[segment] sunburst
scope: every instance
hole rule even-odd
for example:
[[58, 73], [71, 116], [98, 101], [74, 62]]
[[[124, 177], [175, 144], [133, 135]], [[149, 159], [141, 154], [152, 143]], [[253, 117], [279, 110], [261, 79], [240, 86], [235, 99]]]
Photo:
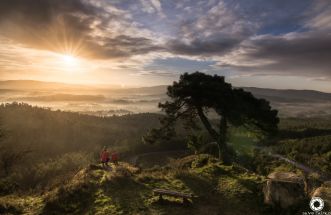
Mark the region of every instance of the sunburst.
[[62, 60], [66, 63], [72, 65], [76, 64], [77, 62], [77, 58], [71, 55], [64, 54], [62, 57]]

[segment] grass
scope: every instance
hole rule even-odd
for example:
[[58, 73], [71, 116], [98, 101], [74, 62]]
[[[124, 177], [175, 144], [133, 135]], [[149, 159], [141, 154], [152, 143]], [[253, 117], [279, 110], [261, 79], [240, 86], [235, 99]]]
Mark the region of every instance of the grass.
[[42, 210], [43, 206], [43, 199], [39, 196], [30, 196], [10, 195], [6, 195], [8, 196], [4, 196], [0, 197], [0, 214], [40, 214]]
[[[35, 197], [24, 197], [24, 205], [29, 207], [30, 214], [65, 214], [175, 214], [241, 214], [245, 212], [251, 214], [264, 214], [262, 204], [262, 196], [256, 194], [261, 192], [261, 185], [263, 178], [248, 171], [238, 165], [226, 166], [214, 159], [206, 155], [201, 155], [174, 161], [165, 167], [147, 169], [142, 171], [125, 163], [120, 163], [116, 170], [111, 172], [100, 169], [85, 169], [81, 171], [66, 184], [41, 196]], [[190, 204], [183, 204], [181, 198], [164, 197], [165, 201], [159, 202], [158, 197], [154, 196], [152, 191], [156, 188], [170, 189], [182, 192], [191, 193], [195, 195]], [[13, 196], [7, 196], [0, 199], [0, 208], [13, 200], [9, 198], [15, 199], [16, 204], [6, 208], [5, 213], [20, 213], [24, 207], [18, 204], [21, 197]]]

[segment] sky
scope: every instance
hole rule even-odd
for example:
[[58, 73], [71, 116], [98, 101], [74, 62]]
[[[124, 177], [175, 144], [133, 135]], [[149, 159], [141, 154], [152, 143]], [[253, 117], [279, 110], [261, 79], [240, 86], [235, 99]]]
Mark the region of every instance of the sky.
[[237, 86], [248, 86], [286, 89], [311, 89], [331, 92], [331, 1], [327, 0], [163, 0], [0, 0], [0, 80], [24, 79], [72, 83], [132, 86], [146, 86], [170, 84], [183, 73], [197, 71], [225, 76], [227, 80]]

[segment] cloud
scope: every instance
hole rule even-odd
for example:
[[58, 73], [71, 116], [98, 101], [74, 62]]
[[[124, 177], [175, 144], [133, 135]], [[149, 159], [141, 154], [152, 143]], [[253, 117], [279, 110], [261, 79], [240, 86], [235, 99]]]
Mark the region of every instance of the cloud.
[[[323, 0], [317, 1], [313, 4], [308, 4], [296, 13], [296, 16], [290, 14], [288, 17], [294, 17], [295, 21], [300, 27], [288, 30], [288, 25], [282, 29], [278, 27], [279, 31], [272, 31], [268, 33], [258, 35], [259, 30], [253, 35], [244, 40], [233, 49], [221, 56], [214, 57], [218, 60], [218, 69], [229, 69], [240, 72], [247, 75], [267, 75], [290, 76], [298, 76], [316, 78], [322, 80], [331, 80], [331, 63], [329, 59], [331, 59], [331, 36], [330, 32], [331, 8], [331, 4]], [[287, 18], [283, 19], [288, 15], [284, 14], [282, 20], [277, 20], [277, 25], [285, 25]], [[261, 29], [266, 28], [270, 22], [266, 21], [261, 24]], [[307, 5], [309, 10], [303, 10]], [[271, 24], [276, 29], [277, 29], [272, 22]]]
[[160, 0], [140, 0], [142, 6], [142, 10], [145, 12], [150, 13], [157, 13], [160, 17], [165, 18], [165, 14], [163, 12], [161, 2]]
[[311, 18], [307, 21], [306, 26], [307, 27], [311, 29], [322, 31], [320, 30], [331, 30], [331, 5], [329, 1], [325, 0], [316, 0], [316, 2], [311, 11], [310, 11], [305, 14]]
[[159, 70], [141, 70], [139, 71], [138, 71], [132, 74], [132, 75], [137, 76], [154, 76], [161, 77], [159, 76], [170, 77], [176, 77], [179, 75], [172, 73], [174, 72], [169, 71]]
[[257, 36], [247, 41], [243, 44], [235, 51], [219, 58], [219, 66], [225, 68], [231, 68], [234, 70], [257, 75], [286, 75], [318, 77], [326, 77], [331, 78], [331, 61], [331, 39], [330, 35], [325, 35], [314, 32], [307, 32], [305, 33], [293, 33], [277, 36], [269, 35]]
[[[111, 62], [112, 69], [134, 72], [141, 74], [168, 74], [172, 65], [169, 61], [164, 65], [149, 68], [145, 65], [161, 62], [156, 59], [177, 58], [195, 60], [200, 63], [205, 60], [215, 62], [217, 66], [214, 70], [239, 72], [243, 74], [256, 75], [293, 75], [314, 77], [320, 79], [330, 78], [331, 36], [331, 3], [327, 0], [290, 0], [286, 1], [272, 0], [226, 0], [192, 1], [188, 0], [178, 1], [143, 0], [138, 1], [130, 0], [123, 1], [117, 0], [102, 1], [94, 0], [0, 0], [0, 39], [5, 37], [7, 42], [1, 44], [0, 51], [0, 65], [2, 69], [9, 60], [13, 69], [19, 62], [15, 62], [15, 51], [6, 52], [10, 47], [15, 46], [45, 51], [50, 51], [58, 53], [72, 53], [84, 58]], [[31, 58], [20, 65], [29, 64]]]
[[[94, 57], [101, 58], [121, 58], [128, 57], [141, 54], [146, 54], [150, 52], [164, 50], [163, 47], [156, 44], [151, 40], [143, 37], [133, 37], [126, 35], [120, 35], [113, 38], [107, 38], [103, 39], [103, 45], [97, 45], [92, 49], [99, 49], [99, 50]], [[96, 44], [91, 44], [90, 50], [92, 46]]]
[[176, 54], [189, 55], [194, 55], [207, 56], [224, 54], [230, 51], [241, 43], [245, 39], [254, 33], [257, 26], [255, 23], [243, 19], [236, 15], [235, 11], [227, 7], [223, 1], [221, 1], [209, 9], [206, 14], [201, 15], [195, 19], [186, 21], [181, 24], [179, 31], [178, 39], [171, 40], [167, 43], [169, 50]]
[[92, 17], [98, 13], [93, 7], [89, 7], [78, 0], [60, 0], [56, 1], [52, 0], [45, 0], [36, 2], [35, 0], [4, 0], [0, 2], [0, 14], [1, 34], [3, 35], [23, 42], [30, 43], [34, 46], [40, 44], [40, 37], [45, 37], [51, 33], [64, 33], [62, 32], [51, 32], [54, 31], [60, 31], [60, 25], [65, 24], [70, 27], [70, 31], [65, 33], [75, 36], [81, 33], [85, 33], [90, 30], [90, 26], [94, 19]]
[[106, 5], [102, 2], [83, 0], [45, 0], [41, 1], [31, 0], [2, 0], [0, 3], [0, 35], [32, 48], [49, 50], [91, 58], [109, 59], [127, 57], [138, 54], [143, 54], [160, 49], [152, 40], [148, 38], [148, 30], [144, 30], [134, 22], [126, 11], [120, 10], [108, 4]]
[[173, 53], [183, 55], [190, 55], [207, 56], [211, 56], [217, 54], [223, 54], [228, 52], [238, 45], [241, 41], [240, 39], [233, 38], [229, 37], [231, 38], [223, 38], [218, 40], [212, 41], [214, 40], [202, 40], [196, 39], [187, 43], [183, 42], [184, 41], [173, 40], [169, 41], [167, 45], [168, 45], [168, 50]]

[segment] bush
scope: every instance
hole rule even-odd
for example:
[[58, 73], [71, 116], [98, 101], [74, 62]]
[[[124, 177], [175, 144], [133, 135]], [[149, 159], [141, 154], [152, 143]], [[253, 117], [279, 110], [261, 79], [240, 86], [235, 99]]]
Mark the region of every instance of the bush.
[[57, 184], [61, 184], [67, 177], [68, 175], [76, 173], [80, 169], [84, 167], [93, 162], [93, 157], [89, 154], [77, 152], [75, 153], [68, 153], [53, 159], [49, 159], [45, 161], [32, 166], [28, 169], [21, 169], [15, 172], [12, 176], [13, 180], [19, 184], [21, 189], [38, 188], [44, 188], [49, 186], [53, 186]]
[[6, 179], [1, 179], [0, 182], [0, 195], [5, 195], [13, 192], [17, 189], [18, 185], [9, 178], [4, 178]]

